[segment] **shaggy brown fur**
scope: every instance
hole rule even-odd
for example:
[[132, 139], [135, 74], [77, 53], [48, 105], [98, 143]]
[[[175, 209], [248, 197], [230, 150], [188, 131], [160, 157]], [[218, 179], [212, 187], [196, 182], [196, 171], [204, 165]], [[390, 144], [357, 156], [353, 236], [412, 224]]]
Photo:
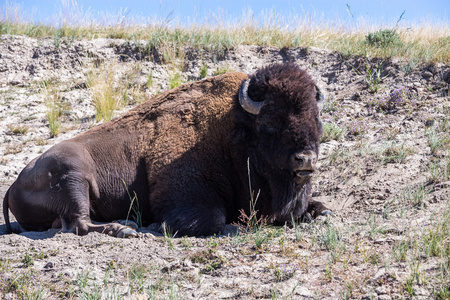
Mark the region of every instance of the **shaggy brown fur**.
[[[123, 237], [125, 227], [116, 223], [95, 224], [91, 221], [104, 222], [127, 218], [131, 202], [128, 192], [137, 197], [135, 204], [145, 226], [154, 222], [164, 222], [180, 235], [204, 235], [219, 232], [225, 224], [237, 220], [239, 209], [249, 210], [249, 198], [247, 160], [249, 161], [253, 189], [261, 191], [257, 209], [275, 222], [291, 221], [291, 215], [298, 219], [306, 213], [311, 189], [310, 176], [299, 176], [304, 171], [296, 165], [293, 172], [292, 164], [299, 164], [293, 156], [301, 152], [317, 158], [321, 129], [316, 101], [318, 91], [314, 83], [306, 73], [293, 64], [279, 64], [262, 69], [250, 78], [249, 97], [266, 101], [259, 115], [250, 115], [239, 106], [238, 91], [247, 74], [231, 73], [188, 84], [162, 94], [136, 107], [123, 116], [56, 145], [30, 163], [20, 174], [4, 198], [5, 216], [9, 230], [8, 206], [24, 230], [43, 230], [61, 225], [63, 230], [80, 234], [97, 231]], [[310, 208], [321, 211], [326, 209], [311, 202]]]

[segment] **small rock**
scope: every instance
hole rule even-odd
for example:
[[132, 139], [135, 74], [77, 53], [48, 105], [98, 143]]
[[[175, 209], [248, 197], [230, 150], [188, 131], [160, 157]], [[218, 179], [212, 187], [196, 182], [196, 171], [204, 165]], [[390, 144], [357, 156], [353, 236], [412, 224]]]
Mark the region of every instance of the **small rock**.
[[428, 80], [429, 79], [434, 76], [433, 75], [430, 71], [423, 71], [421, 75], [422, 75], [422, 77]]
[[63, 275], [69, 277], [69, 278], [73, 278], [74, 276], [74, 274], [72, 270], [66, 269], [68, 270], [63, 271]]
[[44, 267], [44, 269], [53, 269], [54, 267], [54, 263], [52, 262], [48, 262]]

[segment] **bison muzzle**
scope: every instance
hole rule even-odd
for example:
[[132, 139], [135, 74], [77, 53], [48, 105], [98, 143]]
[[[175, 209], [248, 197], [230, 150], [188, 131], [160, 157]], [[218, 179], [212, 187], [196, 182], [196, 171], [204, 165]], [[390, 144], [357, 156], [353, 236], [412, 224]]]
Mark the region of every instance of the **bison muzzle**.
[[314, 216], [329, 212], [320, 202], [311, 200], [311, 179], [315, 171], [322, 127], [319, 115], [324, 96], [309, 75], [293, 63], [275, 64], [262, 68], [249, 77], [242, 73], [230, 73], [187, 84], [159, 95], [134, 108], [122, 116], [54, 146], [26, 166], [6, 193], [3, 204], [7, 229], [11, 231], [8, 210], [12, 212], [24, 230], [39, 231], [56, 228], [82, 235], [95, 231], [121, 237], [137, 235], [135, 230], [113, 221], [123, 219], [139, 219], [143, 224], [164, 223], [180, 236], [187, 235], [193, 236], [208, 235], [220, 232], [225, 225], [238, 220], [240, 209], [250, 214], [250, 195], [259, 193], [255, 208], [260, 216], [266, 216], [272, 223], [281, 224], [310, 215]]

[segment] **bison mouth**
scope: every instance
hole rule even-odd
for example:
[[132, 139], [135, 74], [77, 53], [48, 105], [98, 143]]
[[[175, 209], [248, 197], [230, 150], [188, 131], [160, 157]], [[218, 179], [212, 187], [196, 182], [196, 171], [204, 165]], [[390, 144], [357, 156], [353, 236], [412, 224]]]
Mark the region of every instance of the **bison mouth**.
[[305, 181], [310, 179], [314, 174], [315, 173], [314, 170], [296, 170], [293, 175], [295, 183], [304, 183]]

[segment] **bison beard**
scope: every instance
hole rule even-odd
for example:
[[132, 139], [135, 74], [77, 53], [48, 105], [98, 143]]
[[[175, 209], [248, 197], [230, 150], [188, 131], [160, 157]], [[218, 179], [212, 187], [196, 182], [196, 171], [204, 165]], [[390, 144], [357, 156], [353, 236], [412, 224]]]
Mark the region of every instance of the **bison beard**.
[[[293, 63], [269, 65], [249, 77], [242, 73], [231, 73], [187, 84], [151, 99], [133, 109], [121, 117], [92, 129], [74, 138], [56, 145], [26, 166], [6, 194], [4, 200], [4, 213], [7, 226], [11, 232], [8, 209], [14, 214], [19, 224], [26, 230], [45, 230], [52, 227], [60, 227], [64, 231], [82, 235], [94, 231], [121, 237], [137, 235], [135, 230], [112, 221], [127, 218], [130, 210], [133, 218], [140, 217], [144, 225], [163, 222], [179, 235], [207, 235], [220, 232], [226, 224], [238, 220], [240, 210], [250, 213], [249, 173], [253, 191], [260, 191], [255, 210], [277, 224], [300, 219], [308, 213], [314, 216], [329, 212], [321, 203], [311, 200], [311, 181], [318, 155], [320, 137], [322, 130], [318, 111], [324, 97], [307, 73]], [[136, 196], [132, 210], [130, 194]]]

